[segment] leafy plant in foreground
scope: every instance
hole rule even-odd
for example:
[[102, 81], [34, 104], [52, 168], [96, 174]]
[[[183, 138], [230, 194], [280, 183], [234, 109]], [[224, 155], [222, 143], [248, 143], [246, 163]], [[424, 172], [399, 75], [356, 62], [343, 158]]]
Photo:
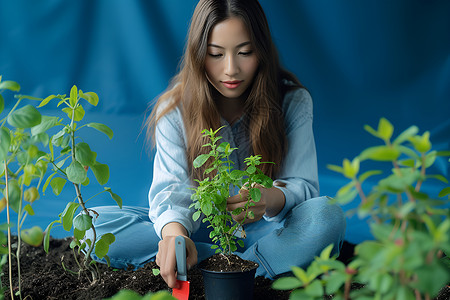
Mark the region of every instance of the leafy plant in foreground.
[[[218, 142], [222, 137], [216, 135], [221, 128], [214, 130], [202, 130], [203, 137], [209, 138], [210, 142], [202, 146], [211, 148], [209, 153], [200, 155], [193, 161], [193, 167], [198, 168], [211, 161], [204, 172], [206, 178], [202, 180], [195, 179], [199, 186], [194, 189], [195, 193], [191, 197], [193, 201], [190, 207], [194, 207], [196, 211], [193, 215], [194, 221], [198, 220], [203, 213], [204, 217], [202, 222], [209, 222], [208, 228], [212, 227], [210, 237], [215, 244], [211, 248], [216, 249], [216, 253], [223, 253], [228, 255], [237, 250], [237, 243], [243, 248], [243, 240], [237, 240], [236, 234], [241, 230], [241, 236], [245, 238], [245, 233], [242, 226], [247, 218], [254, 219], [254, 213], [248, 209], [261, 199], [261, 192], [258, 185], [268, 188], [272, 187], [273, 182], [268, 176], [264, 175], [258, 167], [261, 163], [261, 156], [257, 155], [246, 158], [244, 162], [248, 165], [245, 170], [233, 170], [232, 166], [233, 162], [229, 158], [231, 153], [238, 148], [231, 148], [229, 143], [225, 142], [218, 144]], [[227, 210], [227, 200], [230, 196], [230, 190], [237, 186], [240, 190], [243, 186], [249, 190], [249, 197], [244, 208], [239, 208], [230, 213]], [[238, 215], [244, 212], [244, 219], [240, 222], [234, 222], [231, 214]]]
[[[281, 278], [274, 283], [274, 288], [283, 289], [296, 289], [291, 295], [291, 299], [323, 299], [324, 295], [333, 294], [335, 299], [393, 299], [397, 300], [410, 299], [430, 299], [438, 294], [440, 289], [450, 281], [450, 270], [447, 257], [443, 253], [450, 254], [450, 212], [448, 208], [450, 203], [450, 187], [444, 188], [441, 192], [431, 196], [421, 190], [425, 181], [434, 178], [448, 185], [448, 179], [438, 174], [428, 174], [427, 170], [433, 165], [439, 156], [450, 156], [450, 151], [433, 152], [428, 131], [419, 136], [417, 126], [412, 126], [392, 140], [394, 128], [388, 120], [381, 118], [376, 130], [366, 124], [365, 129], [374, 136], [382, 140], [381, 145], [368, 148], [352, 160], [345, 159], [342, 166], [330, 165], [330, 169], [342, 174], [351, 181], [338, 191], [334, 201], [343, 205], [352, 201], [359, 195], [361, 201], [355, 211], [361, 218], [369, 217], [371, 232], [376, 240], [364, 241], [355, 247], [355, 259], [346, 266], [332, 258], [327, 260], [325, 253], [315, 260], [306, 271], [293, 267], [294, 277]], [[378, 181], [367, 194], [361, 186], [369, 177], [382, 174], [380, 170], [371, 170], [360, 174], [360, 164], [367, 160], [392, 163], [392, 168], [389, 174]], [[359, 289], [349, 289], [352, 281], [364, 285]]]
[[[48, 178], [43, 187], [43, 191], [50, 185], [55, 195], [59, 195], [68, 181], [73, 184], [76, 195], [74, 201], [69, 202], [63, 212], [59, 215], [59, 219], [51, 222], [47, 228], [47, 234], [44, 241], [44, 248], [48, 253], [50, 231], [55, 224], [61, 224], [66, 231], [73, 229], [74, 238], [70, 245], [74, 252], [74, 256], [79, 266], [78, 274], [86, 270], [90, 271], [93, 281], [97, 280], [99, 276], [95, 263], [91, 258], [91, 254], [94, 250], [96, 255], [100, 259], [104, 258], [109, 263], [107, 254], [110, 244], [114, 242], [115, 238], [113, 234], [107, 233], [98, 238], [92, 220], [98, 213], [86, 206], [87, 202], [101, 193], [108, 192], [120, 208], [123, 200], [108, 187], [104, 187], [102, 191], [88, 199], [84, 198], [81, 192], [81, 187], [89, 184], [89, 170], [91, 170], [98, 183], [102, 185], [106, 184], [109, 178], [109, 170], [108, 166], [97, 161], [97, 153], [92, 151], [88, 144], [79, 140], [78, 134], [80, 130], [87, 128], [93, 128], [105, 134], [111, 139], [113, 135], [112, 130], [104, 124], [96, 123], [89, 123], [79, 126], [79, 122], [83, 120], [85, 113], [82, 103], [82, 99], [95, 107], [98, 103], [99, 99], [96, 93], [92, 92], [84, 93], [75, 86], [72, 86], [69, 98], [64, 95], [50, 95], [42, 101], [39, 107], [46, 106], [51, 100], [59, 100], [58, 106], [63, 105], [62, 111], [66, 114], [69, 120], [62, 124], [63, 119], [56, 117], [45, 117], [39, 127], [32, 128], [37, 132], [46, 131], [56, 126], [62, 128], [50, 138], [49, 153], [40, 159], [53, 165], [53, 172]], [[78, 253], [88, 247], [82, 263], [79, 263], [74, 249], [78, 247]], [[87, 230], [92, 230], [92, 240], [85, 235]], [[77, 209], [81, 209], [81, 213], [75, 216]]]
[[[33, 246], [41, 246], [44, 234], [41, 228], [37, 226], [29, 229], [22, 229], [28, 215], [34, 215], [33, 204], [40, 197], [39, 188], [47, 169], [47, 163], [38, 160], [44, 153], [38, 149], [37, 144], [41, 143], [45, 146], [48, 142], [48, 138], [45, 134], [33, 135], [30, 129], [41, 123], [41, 115], [34, 106], [28, 104], [21, 107], [23, 99], [39, 100], [39, 98], [21, 95], [15, 95], [16, 100], [14, 105], [0, 121], [0, 170], [1, 176], [0, 185], [3, 197], [0, 201], [0, 210], [7, 209], [7, 224], [2, 226], [2, 230], [0, 235], [1, 245], [9, 245], [0, 247], [0, 254], [9, 256], [9, 276], [11, 296], [14, 295], [12, 283], [12, 260], [11, 227], [15, 226], [11, 223], [10, 208], [17, 214], [17, 238], [15, 258], [17, 262], [18, 290], [16, 294], [22, 300], [21, 287], [21, 276], [20, 261], [22, 240]], [[1, 81], [0, 75], [0, 113], [4, 112], [5, 102], [1, 93], [5, 90], [16, 92], [20, 91], [20, 85], [13, 81]], [[8, 238], [4, 235], [3, 230], [7, 230]]]
[[143, 296], [142, 296], [136, 292], [131, 290], [121, 290], [116, 294], [112, 297], [107, 299], [108, 300], [175, 300], [176, 298], [172, 296], [169, 292], [165, 291], [159, 291], [155, 293], [150, 292]]

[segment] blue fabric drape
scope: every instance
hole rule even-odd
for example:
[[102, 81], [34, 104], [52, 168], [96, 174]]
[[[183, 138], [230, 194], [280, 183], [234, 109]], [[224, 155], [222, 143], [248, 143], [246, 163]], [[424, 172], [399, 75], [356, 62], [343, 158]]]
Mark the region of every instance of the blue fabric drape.
[[[450, 2], [445, 0], [401, 0], [335, 1], [315, 0], [275, 1], [261, 0], [284, 66], [296, 74], [311, 93], [314, 101], [314, 124], [318, 154], [321, 194], [333, 196], [343, 182], [341, 178], [326, 168], [327, 164], [339, 164], [344, 157], [352, 158], [364, 148], [377, 142], [362, 130], [365, 123], [376, 127], [379, 117], [386, 117], [395, 125], [397, 134], [411, 125], [418, 125], [422, 132], [429, 129], [436, 149], [450, 149]], [[4, 80], [15, 80], [21, 84], [23, 93], [41, 97], [58, 93], [68, 93], [73, 83], [84, 91], [96, 91], [101, 99], [99, 106], [91, 111], [93, 120], [100, 121], [112, 127], [116, 135], [112, 141], [92, 136], [92, 147], [111, 168], [110, 186], [122, 196], [128, 205], [146, 205], [146, 196], [152, 176], [152, 158], [145, 152], [143, 134], [139, 135], [147, 104], [163, 91], [176, 71], [183, 51], [189, 21], [197, 1], [191, 0], [93, 0], [66, 1], [62, 0], [0, 0], [0, 72]], [[366, 228], [353, 219], [347, 226], [347, 238], [354, 242], [371, 237]], [[62, 200], [41, 200], [54, 201], [55, 213], [42, 208], [41, 215], [35, 218], [43, 227], [65, 207]], [[449, 161], [439, 160], [433, 172], [449, 176]], [[54, 198], [49, 191], [47, 197]]]

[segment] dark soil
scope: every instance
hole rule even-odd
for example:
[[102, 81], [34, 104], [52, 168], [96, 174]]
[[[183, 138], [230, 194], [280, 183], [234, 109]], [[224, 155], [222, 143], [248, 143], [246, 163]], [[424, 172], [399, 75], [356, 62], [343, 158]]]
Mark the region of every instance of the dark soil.
[[252, 261], [244, 260], [239, 257], [240, 256], [234, 255], [227, 256], [220, 254], [216, 254], [206, 259], [199, 264], [199, 268], [217, 272], [243, 272], [257, 268], [258, 264]]
[[[74, 275], [63, 269], [62, 265], [71, 270], [77, 270], [72, 250], [69, 246], [71, 238], [65, 239], [51, 239], [49, 253], [45, 253], [42, 247], [36, 248], [22, 243], [21, 260], [22, 294], [24, 298], [35, 300], [44, 299], [102, 299], [111, 297], [123, 289], [133, 290], [143, 295], [149, 292], [164, 290], [171, 291], [161, 277], [153, 275], [152, 269], [158, 268], [153, 261], [139, 270], [120, 270], [109, 268], [105, 265], [97, 264], [102, 277], [93, 285], [86, 274], [80, 276]], [[272, 281], [263, 277], [255, 277], [254, 300], [274, 299], [281, 300], [289, 298], [289, 291], [279, 291], [271, 289]], [[190, 283], [190, 299], [204, 299], [203, 279], [199, 269], [195, 267], [188, 271], [188, 279]], [[345, 242], [339, 260], [347, 263], [351, 257], [354, 245]], [[4, 274], [1, 278], [2, 285], [8, 287], [5, 293], [5, 299], [11, 299], [9, 291], [8, 267], [7, 263], [2, 270]], [[444, 287], [436, 300], [450, 300], [450, 287]], [[17, 275], [17, 269], [13, 258], [13, 268], [12, 273], [13, 277], [14, 293], [18, 290]], [[12, 248], [14, 254], [16, 249]]]
[[[96, 284], [91, 284], [86, 274], [81, 276], [73, 275], [63, 269], [62, 262], [67, 269], [77, 270], [72, 250], [69, 246], [71, 238], [64, 239], [50, 239], [49, 254], [45, 253], [42, 247], [35, 248], [22, 243], [21, 254], [21, 271], [22, 283], [21, 287], [23, 298], [36, 300], [41, 299], [102, 299], [111, 297], [123, 289], [133, 290], [143, 295], [149, 292], [164, 290], [171, 291], [161, 277], [153, 275], [152, 269], [158, 268], [156, 264], [152, 262], [137, 270], [120, 270], [109, 268], [105, 265], [97, 264], [101, 274], [101, 278]], [[271, 289], [272, 281], [263, 277], [256, 277], [254, 291], [254, 299], [268, 299], [289, 299], [289, 292]], [[205, 299], [203, 284], [203, 278], [199, 269], [195, 267], [188, 271], [188, 279], [190, 283], [190, 299]], [[13, 283], [15, 287], [14, 292], [18, 291], [17, 280], [17, 268], [13, 257]], [[8, 286], [8, 266], [5, 264], [1, 279], [4, 286]], [[5, 299], [10, 299], [9, 288], [5, 293]], [[16, 249], [12, 248], [14, 254]]]

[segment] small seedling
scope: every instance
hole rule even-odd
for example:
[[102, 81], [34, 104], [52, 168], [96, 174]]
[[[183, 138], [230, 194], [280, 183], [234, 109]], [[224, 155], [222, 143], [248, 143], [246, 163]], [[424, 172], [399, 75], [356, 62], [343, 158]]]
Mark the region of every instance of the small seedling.
[[[22, 300], [21, 287], [21, 275], [20, 266], [22, 240], [33, 246], [41, 246], [43, 238], [43, 230], [38, 226], [28, 229], [22, 229], [28, 215], [35, 215], [32, 205], [40, 198], [39, 189], [48, 165], [38, 160], [44, 153], [38, 149], [37, 145], [41, 143], [45, 146], [48, 142], [48, 136], [42, 135], [33, 135], [31, 128], [40, 124], [42, 117], [36, 108], [30, 104], [22, 105], [23, 100], [39, 101], [39, 98], [17, 94], [20, 90], [20, 85], [13, 81], [2, 81], [0, 75], [0, 113], [4, 111], [5, 103], [2, 93], [6, 90], [16, 93], [16, 101], [0, 121], [0, 171], [2, 179], [0, 184], [3, 197], [0, 201], [0, 210], [7, 209], [7, 223], [5, 229], [8, 233], [7, 243], [4, 242], [5, 238], [1, 232], [2, 245], [8, 244], [8, 248], [1, 247], [1, 254], [9, 254], [9, 275], [11, 295], [17, 295]], [[11, 222], [10, 207], [17, 215], [17, 222], [15, 226], [17, 230], [17, 248], [15, 256], [17, 263], [18, 291], [13, 294], [11, 264], [12, 260], [11, 241], [11, 228], [15, 225]]]
[[[79, 122], [83, 120], [85, 113], [83, 105], [88, 104], [96, 106], [99, 100], [98, 95], [93, 92], [84, 92], [73, 85], [68, 98], [64, 95], [51, 95], [41, 101], [39, 107], [46, 106], [51, 100], [59, 100], [57, 107], [63, 105], [62, 112], [67, 115], [68, 121], [64, 123], [62, 118], [56, 117], [46, 117], [39, 126], [34, 128], [36, 133], [46, 131], [54, 127], [62, 128], [50, 137], [49, 148], [49, 153], [40, 160], [53, 165], [53, 172], [47, 179], [43, 187], [44, 193], [49, 184], [55, 195], [59, 195], [67, 182], [72, 183], [76, 196], [74, 201], [68, 202], [64, 211], [59, 215], [59, 219], [51, 222], [47, 228], [44, 243], [44, 250], [48, 252], [50, 231], [55, 224], [61, 224], [66, 231], [73, 229], [74, 238], [70, 245], [74, 252], [76, 261], [79, 267], [78, 273], [89, 270], [92, 276], [94, 282], [100, 277], [95, 263], [91, 258], [91, 253], [95, 251], [96, 256], [109, 262], [107, 254], [110, 244], [115, 241], [114, 235], [110, 233], [103, 234], [101, 237], [97, 237], [93, 219], [98, 216], [97, 212], [87, 207], [87, 202], [102, 193], [108, 192], [121, 209], [123, 200], [108, 187], [104, 187], [102, 191], [88, 199], [84, 198], [81, 192], [81, 187], [90, 184], [89, 174], [91, 170], [98, 183], [102, 185], [106, 184], [109, 178], [109, 167], [97, 161], [97, 153], [92, 151], [88, 144], [79, 140], [78, 133], [86, 128], [93, 128], [105, 134], [111, 139], [113, 135], [112, 130], [104, 124], [98, 123], [89, 123], [79, 126]], [[79, 263], [76, 257], [87, 248], [83, 263]], [[92, 230], [92, 239], [86, 237], [87, 230]], [[76, 215], [77, 209], [81, 209], [81, 213]], [[75, 253], [75, 248], [78, 248], [78, 253]]]

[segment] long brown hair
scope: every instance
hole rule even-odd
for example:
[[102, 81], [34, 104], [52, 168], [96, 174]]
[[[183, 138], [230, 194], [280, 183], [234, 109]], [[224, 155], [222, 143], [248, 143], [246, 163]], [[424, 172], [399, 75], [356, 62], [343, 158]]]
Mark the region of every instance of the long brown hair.
[[207, 46], [209, 34], [216, 24], [232, 17], [239, 17], [248, 29], [255, 53], [259, 61], [259, 67], [253, 83], [249, 88], [249, 95], [245, 103], [244, 111], [253, 154], [262, 155], [263, 161], [270, 161], [276, 164], [263, 164], [262, 169], [265, 174], [271, 177], [275, 176], [282, 162], [286, 147], [286, 138], [282, 108], [282, 100], [288, 88], [282, 83], [282, 79], [286, 79], [294, 83], [296, 87], [302, 87], [295, 76], [281, 68], [276, 48], [272, 41], [268, 23], [262, 8], [257, 0], [200, 0], [193, 14], [184, 55], [181, 64], [180, 72], [174, 77], [168, 90], [160, 96], [147, 120], [147, 137], [154, 137], [154, 130], [157, 122], [167, 113], [179, 105], [182, 112], [187, 138], [187, 159], [192, 178], [202, 179], [204, 169], [195, 169], [191, 166], [193, 161], [199, 154], [209, 150], [201, 147], [205, 142], [201, 134], [202, 129], [216, 129], [220, 127], [220, 114], [216, 106], [212, 95], [214, 89], [207, 79], [205, 69], [205, 58], [207, 54]]

